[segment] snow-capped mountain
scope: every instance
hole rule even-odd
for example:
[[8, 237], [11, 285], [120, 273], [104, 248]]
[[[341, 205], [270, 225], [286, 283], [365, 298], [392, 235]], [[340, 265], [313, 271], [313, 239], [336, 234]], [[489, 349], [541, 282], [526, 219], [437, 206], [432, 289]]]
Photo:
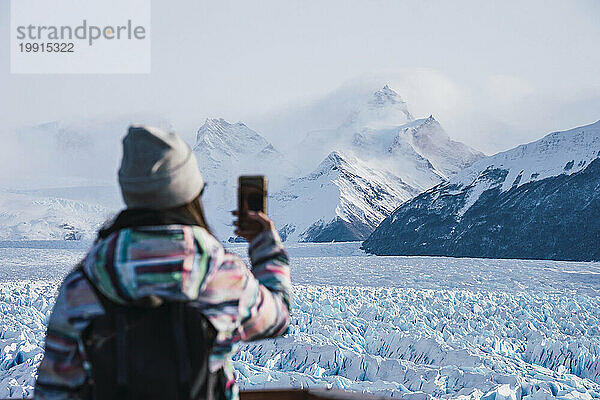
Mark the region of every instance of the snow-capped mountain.
[[405, 182], [423, 190], [435, 185], [484, 156], [483, 154], [462, 143], [454, 141], [450, 138], [439, 123], [432, 116], [415, 120], [404, 101], [396, 92], [386, 85], [383, 89], [377, 90], [361, 104], [335, 129], [309, 132], [301, 145], [307, 155], [306, 160], [315, 163], [319, 161], [329, 153], [337, 150], [352, 154], [369, 163], [387, 169], [396, 174]]
[[207, 177], [209, 182], [229, 183], [236, 179], [237, 175], [246, 173], [269, 174], [276, 185], [281, 184], [286, 172], [290, 173], [293, 169], [289, 162], [285, 163], [285, 157], [269, 142], [262, 136], [241, 122], [232, 124], [222, 119], [207, 119], [197, 132], [196, 141], [193, 148], [196, 154], [202, 173]]
[[427, 118], [415, 120], [409, 123], [396, 127], [374, 130], [367, 128], [353, 134], [350, 150], [371, 164], [386, 168], [399, 176], [408, 183], [422, 190], [429, 188], [445, 180], [457, 172], [481, 158], [483, 154], [462, 143], [451, 140], [442, 127], [431, 115]]
[[403, 127], [402, 131], [398, 133], [396, 141], [404, 139], [421, 156], [429, 161], [436, 171], [441, 172], [445, 177], [449, 177], [472, 164], [476, 161], [484, 156], [482, 153], [471, 148], [463, 143], [452, 140], [447, 134], [439, 122], [434, 119], [431, 115], [428, 118], [416, 121], [410, 126]]
[[347, 119], [342, 125], [342, 127], [355, 128], [360, 128], [379, 129], [402, 125], [414, 120], [413, 116], [408, 109], [405, 101], [393, 90], [387, 84], [381, 89], [375, 91], [371, 97], [365, 100], [363, 104], [359, 104], [357, 109], [349, 115]]
[[576, 260], [600, 259], [600, 251], [597, 245], [600, 229], [600, 121], [593, 124], [550, 134], [539, 140], [480, 160], [457, 174], [449, 180], [405, 203], [384, 220], [363, 245], [365, 249], [376, 254], [417, 254], [506, 258], [534, 258]]
[[273, 217], [284, 240], [311, 242], [347, 241], [365, 239], [379, 223], [385, 217], [401, 203], [416, 195], [419, 191], [403, 182], [400, 178], [386, 170], [373, 168], [356, 157], [333, 151], [312, 173], [292, 181], [285, 187], [271, 196]]
[[14, 153], [27, 160], [19, 166], [18, 174], [3, 177], [0, 189], [0, 240], [67, 240], [93, 239], [101, 224], [124, 207], [118, 185], [116, 172], [120, 161], [120, 140], [127, 132], [127, 128], [131, 123], [142, 122], [170, 130], [170, 124], [165, 119], [151, 115], [138, 114], [108, 119], [97, 119], [74, 121], [56, 121], [20, 129], [15, 134]]
[[99, 226], [112, 215], [110, 211], [98, 204], [93, 204], [81, 201], [67, 199], [48, 196], [37, 196], [13, 192], [6, 190], [0, 190], [0, 240], [70, 240], [93, 239]]
[[[270, 211], [287, 240], [318, 241], [363, 240], [397, 206], [415, 195], [443, 181], [449, 176], [483, 156], [467, 146], [451, 140], [434, 118], [415, 119], [400, 96], [387, 85], [358, 102], [353, 112], [340, 120], [337, 129], [308, 134], [303, 144], [292, 150], [303, 165], [299, 167], [291, 161], [293, 154], [281, 153], [268, 140], [241, 122], [230, 123], [223, 119], [207, 119], [197, 132], [193, 149], [208, 186], [203, 196], [209, 224], [218, 238], [226, 240], [233, 236], [231, 210], [237, 208], [237, 176], [248, 174], [265, 174], [269, 179]], [[80, 201], [92, 206], [99, 205], [115, 213], [122, 204], [114, 174], [119, 163], [120, 141], [130, 123], [138, 121], [171, 130], [171, 124], [162, 118], [141, 116], [104, 120], [86, 121], [73, 124], [56, 122], [26, 129], [20, 134], [40, 164], [36, 176], [47, 170], [50, 177], [84, 178], [80, 188], [63, 187], [60, 182], [46, 182], [43, 194], [66, 201]], [[63, 156], [57, 160], [50, 158], [48, 148]], [[95, 183], [98, 174], [102, 175], [103, 183]], [[321, 157], [313, 160], [316, 154], [324, 153]], [[86, 195], [88, 186], [92, 194]]]
[[237, 177], [244, 174], [259, 175], [266, 175], [269, 179], [269, 191], [277, 190], [294, 174], [296, 170], [293, 164], [269, 142], [259, 134], [242, 123], [230, 123], [223, 119], [206, 119], [205, 123], [198, 129], [193, 149], [197, 157], [200, 169], [207, 183], [207, 188], [203, 197], [207, 210], [208, 223], [220, 239], [227, 239], [233, 235], [232, 218], [230, 211], [237, 208]]
[[[408, 109], [405, 101], [387, 85], [385, 87], [358, 101], [351, 112], [335, 124], [333, 129], [321, 129], [308, 132], [299, 145], [303, 150], [303, 159], [310, 165], [317, 164], [332, 151], [341, 150], [347, 153], [356, 151], [361, 143], [354, 140], [356, 135], [364, 133], [390, 130], [413, 122], [414, 118]], [[378, 140], [372, 140], [371, 145], [378, 145]], [[385, 146], [378, 150], [386, 150]]]
[[301, 147], [308, 154], [318, 154], [327, 149], [331, 149], [317, 169], [294, 181], [272, 197], [277, 222], [283, 237], [289, 240], [322, 241], [363, 240], [398, 205], [419, 193], [443, 181], [461, 169], [471, 164], [484, 155], [463, 144], [450, 139], [441, 126], [433, 117], [415, 120], [400, 96], [386, 85], [362, 104], [334, 131], [309, 132]]

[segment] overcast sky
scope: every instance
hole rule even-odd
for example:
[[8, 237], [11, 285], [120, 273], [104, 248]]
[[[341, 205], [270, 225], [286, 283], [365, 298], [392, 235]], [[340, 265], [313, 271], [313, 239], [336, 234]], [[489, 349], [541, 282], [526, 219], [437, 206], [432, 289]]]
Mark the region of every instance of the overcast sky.
[[[9, 1], [0, 0], [0, 53], [0, 130], [8, 131], [19, 126], [55, 120], [73, 120], [150, 110], [166, 116], [188, 137], [207, 117], [223, 117], [232, 121], [243, 121], [280, 144], [289, 140], [286, 135], [299, 134], [298, 129], [282, 130], [282, 119], [299, 120], [293, 110], [301, 109], [309, 120], [311, 105], [337, 94], [342, 97], [349, 87], [390, 83], [406, 101], [415, 117], [433, 115], [445, 126], [450, 135], [490, 154], [537, 138], [546, 133], [600, 120], [600, 2], [596, 0], [566, 1], [331, 1], [178, 1], [156, 0], [152, 2], [152, 73], [144, 75], [11, 75], [8, 58], [9, 38]], [[327, 123], [327, 117], [319, 113], [306, 127]]]

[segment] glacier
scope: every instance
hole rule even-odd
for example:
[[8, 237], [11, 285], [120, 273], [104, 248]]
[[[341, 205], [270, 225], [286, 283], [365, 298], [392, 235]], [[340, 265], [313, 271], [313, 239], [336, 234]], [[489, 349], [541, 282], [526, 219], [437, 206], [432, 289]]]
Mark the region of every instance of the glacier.
[[[290, 332], [282, 338], [241, 344], [234, 363], [241, 388], [318, 387], [339, 388], [403, 399], [588, 399], [600, 398], [600, 263], [431, 257], [371, 256], [361, 251], [357, 242], [341, 243], [298, 243], [289, 246], [295, 293]], [[41, 359], [45, 328], [60, 279], [84, 254], [89, 241], [8, 242], [0, 243], [0, 397], [19, 398], [31, 396], [37, 367]], [[246, 247], [242, 244], [228, 244], [230, 250], [245, 257]]]

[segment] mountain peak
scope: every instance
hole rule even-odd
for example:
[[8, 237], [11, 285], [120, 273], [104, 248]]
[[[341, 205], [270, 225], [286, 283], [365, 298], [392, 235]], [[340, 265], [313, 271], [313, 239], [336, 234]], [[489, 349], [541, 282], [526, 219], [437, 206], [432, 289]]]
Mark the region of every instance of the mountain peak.
[[408, 109], [406, 103], [388, 84], [382, 88], [377, 90], [350, 115], [342, 126], [346, 128], [349, 127], [354, 130], [362, 130], [363, 128], [376, 129], [393, 127], [403, 125], [414, 120], [414, 118]]
[[340, 152], [336, 151], [332, 151], [328, 156], [328, 158], [332, 160], [339, 161], [343, 159], [343, 158]]
[[194, 146], [194, 150], [205, 148], [217, 148], [233, 150], [236, 152], [242, 152], [248, 147], [262, 149], [270, 144], [264, 138], [241, 122], [231, 123], [222, 118], [207, 118], [202, 126], [198, 129]]
[[291, 240], [323, 242], [361, 240], [365, 239], [384, 218], [401, 203], [418, 193], [416, 189], [406, 184], [398, 177], [383, 168], [372, 166], [353, 155], [342, 151], [333, 151], [328, 154], [314, 171], [307, 175], [293, 180], [283, 189], [274, 195], [273, 216], [276, 221], [285, 221], [282, 237]]
[[311, 179], [315, 179], [323, 174], [327, 174], [332, 171], [341, 170], [345, 169], [345, 166], [348, 165], [348, 161], [346, 159], [348, 156], [341, 153], [337, 151], [332, 151], [324, 158], [318, 166], [309, 176]]
[[233, 127], [248, 127], [244, 123], [238, 122], [233, 124], [229, 122], [222, 118], [206, 118], [205, 122], [199, 130], [199, 131], [211, 131], [221, 133], [226, 129]]
[[336, 151], [331, 151], [333, 152], [329, 153], [325, 160], [323, 161], [322, 165], [325, 165], [329, 167], [338, 167], [342, 166], [345, 162], [345, 158], [340, 152]]
[[409, 124], [404, 128], [404, 134], [410, 135], [414, 137], [423, 136], [434, 136], [439, 138], [436, 140], [449, 140], [449, 138], [437, 120], [431, 115], [429, 117], [421, 119], [416, 120]]
[[390, 104], [406, 104], [402, 98], [387, 84], [382, 88], [373, 93], [372, 99], [368, 103], [374, 106], [384, 106]]

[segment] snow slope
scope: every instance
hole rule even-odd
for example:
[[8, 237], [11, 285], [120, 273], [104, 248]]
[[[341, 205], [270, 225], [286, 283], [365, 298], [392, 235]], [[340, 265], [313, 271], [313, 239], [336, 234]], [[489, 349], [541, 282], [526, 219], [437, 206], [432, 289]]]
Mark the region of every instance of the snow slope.
[[[234, 362], [241, 389], [285, 387], [334, 387], [407, 399], [592, 399], [600, 397], [600, 263], [476, 259], [458, 259], [438, 257], [374, 257], [361, 254], [356, 243], [319, 244], [301, 243], [290, 246], [295, 293], [290, 331], [282, 338], [242, 344]], [[20, 248], [0, 246], [0, 374], [0, 397], [18, 398], [31, 395], [36, 369], [41, 357], [44, 331], [58, 281], [85, 251], [85, 247], [69, 249], [28, 248], [23, 243]], [[244, 256], [246, 247], [237, 245], [231, 249]], [[24, 268], [28, 275], [36, 279], [23, 279]]]
[[403, 128], [403, 132], [411, 146], [423, 157], [430, 161], [434, 168], [439, 171], [447, 177], [454, 175], [459, 171], [469, 166], [479, 159], [483, 157], [482, 153], [477, 151], [462, 143], [452, 140], [443, 129], [439, 122], [434, 119], [432, 115], [427, 118], [416, 122], [413, 126]]
[[326, 242], [363, 239], [367, 237], [378, 224], [383, 219], [401, 203], [416, 195], [418, 191], [387, 170], [372, 168], [356, 157], [336, 152], [332, 152], [311, 174], [291, 181], [289, 185], [272, 195], [272, 215], [284, 240], [311, 242]]
[[554, 132], [536, 141], [518, 146], [513, 149], [482, 159], [462, 171], [451, 179], [449, 183], [463, 187], [469, 185], [486, 170], [497, 169], [507, 171], [506, 177], [501, 181], [501, 189], [505, 191], [513, 187], [563, 174], [570, 175], [586, 168], [592, 161], [600, 156], [600, 121], [592, 124], [575, 128], [565, 131]]
[[600, 256], [597, 247], [597, 238], [600, 233], [600, 196], [598, 190], [600, 183], [600, 122], [562, 132], [554, 132], [537, 141], [479, 160], [444, 183], [418, 196], [400, 207], [381, 224], [363, 246], [370, 251], [379, 254], [423, 254], [480, 257], [543, 258], [574, 260], [597, 260]]
[[371, 164], [385, 167], [415, 187], [424, 190], [429, 188], [445, 180], [484, 156], [462, 143], [451, 140], [438, 122], [431, 116], [424, 119], [419, 119], [400, 126], [375, 130], [368, 128], [364, 128], [353, 134], [349, 149]]
[[37, 196], [0, 189], [0, 240], [46, 240], [59, 239], [70, 240], [93, 239], [98, 228], [111, 214], [108, 209], [98, 204], [49, 196]]
[[260, 174], [270, 174], [272, 183], [276, 186], [281, 185], [294, 168], [274, 146], [263, 137], [256, 132], [240, 122], [232, 124], [222, 119], [208, 119], [198, 130], [193, 148], [196, 154], [201, 170], [210, 182], [221, 184], [229, 184], [236, 179], [238, 175], [251, 173]]
[[26, 160], [13, 174], [2, 176], [0, 190], [0, 240], [92, 239], [97, 229], [105, 220], [121, 209], [123, 205], [116, 175], [121, 155], [121, 138], [125, 135], [130, 124], [141, 122], [170, 130], [171, 126], [164, 118], [150, 114], [133, 114], [110, 119], [100, 118], [75, 121], [56, 121], [20, 129], [15, 134], [16, 139], [12, 151], [15, 158]]
[[423, 190], [436, 184], [483, 157], [483, 154], [461, 143], [452, 140], [437, 121], [432, 116], [422, 119], [415, 119], [409, 111], [406, 104], [398, 94], [387, 85], [376, 91], [360, 105], [335, 129], [309, 132], [301, 145], [309, 158], [312, 153], [320, 159], [333, 150], [350, 152], [364, 161], [376, 165], [382, 165], [408, 183]]

